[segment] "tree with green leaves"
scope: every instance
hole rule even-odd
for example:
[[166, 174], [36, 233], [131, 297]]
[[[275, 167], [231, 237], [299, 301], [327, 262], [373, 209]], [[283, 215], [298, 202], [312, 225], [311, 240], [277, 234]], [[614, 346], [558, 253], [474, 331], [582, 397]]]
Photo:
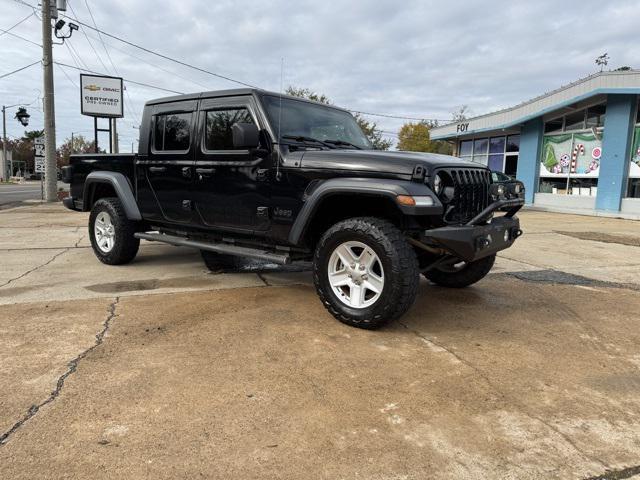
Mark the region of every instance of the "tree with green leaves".
[[434, 125], [424, 121], [415, 123], [405, 123], [398, 132], [398, 142], [397, 146], [398, 150], [421, 152], [427, 152], [451, 155], [453, 149], [449, 143], [441, 141], [432, 141], [430, 138], [430, 130]]
[[71, 138], [67, 138], [63, 144], [57, 149], [57, 166], [64, 166], [69, 164], [69, 159], [71, 154], [84, 153], [93, 153], [95, 150], [95, 141], [87, 141], [83, 135], [76, 135]]
[[[376, 123], [367, 120], [360, 114], [355, 114], [354, 117], [363, 132], [376, 150], [388, 150], [391, 146], [393, 142], [384, 138], [381, 130], [378, 128]], [[307, 99], [329, 105], [333, 104], [326, 95], [315, 92], [307, 88], [302, 88], [290, 86], [284, 91], [288, 95]]]

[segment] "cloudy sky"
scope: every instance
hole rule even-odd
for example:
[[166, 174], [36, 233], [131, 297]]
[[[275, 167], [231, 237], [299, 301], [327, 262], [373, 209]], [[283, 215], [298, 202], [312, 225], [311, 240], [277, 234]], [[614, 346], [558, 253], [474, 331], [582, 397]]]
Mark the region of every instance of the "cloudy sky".
[[[441, 2], [424, 0], [319, 1], [166, 0], [68, 0], [68, 15], [121, 38], [191, 64], [266, 89], [279, 91], [281, 82], [281, 61], [284, 57], [284, 83], [325, 93], [338, 105], [354, 110], [403, 116], [447, 120], [460, 105], [466, 104], [474, 115], [512, 105], [597, 71], [593, 59], [607, 51], [610, 57], [609, 69], [625, 65], [640, 69], [640, 50], [638, 46], [638, 0], [502, 1]], [[54, 58], [57, 62], [181, 92], [234, 88], [239, 85], [159, 58], [83, 27], [65, 45], [54, 45]], [[80, 116], [78, 69], [55, 66], [57, 138], [59, 144], [73, 132], [92, 136], [92, 118]], [[41, 44], [41, 25], [34, 14], [7, 34], [0, 33], [0, 76], [41, 59], [41, 49], [32, 43]], [[0, 80], [0, 104], [30, 104], [31, 128], [42, 128], [41, 94], [42, 68], [38, 65]], [[119, 121], [121, 151], [129, 151], [137, 138], [137, 126], [145, 100], [169, 95], [161, 90], [126, 83], [125, 118]], [[0, 28], [6, 30], [34, 12], [20, 0], [0, 0]], [[371, 116], [392, 140], [403, 121]], [[19, 136], [23, 133], [12, 112], [8, 119], [8, 135]], [[27, 4], [37, 5], [37, 0], [25, 0]]]

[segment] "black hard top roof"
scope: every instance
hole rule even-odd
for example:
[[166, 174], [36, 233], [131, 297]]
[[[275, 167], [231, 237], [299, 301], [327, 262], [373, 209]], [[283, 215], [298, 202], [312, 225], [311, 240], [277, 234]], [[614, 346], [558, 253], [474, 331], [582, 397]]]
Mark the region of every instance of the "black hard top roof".
[[284, 98], [289, 98], [295, 100], [304, 101], [309, 103], [322, 105], [341, 110], [349, 111], [345, 109], [334, 105], [329, 105], [303, 98], [264, 90], [256, 88], [240, 88], [236, 89], [232, 89], [212, 91], [185, 94], [154, 99], [146, 102], [146, 106], [175, 102], [191, 100], [196, 100], [208, 98], [216, 98], [233, 96], [252, 95], [264, 95], [281, 96]]

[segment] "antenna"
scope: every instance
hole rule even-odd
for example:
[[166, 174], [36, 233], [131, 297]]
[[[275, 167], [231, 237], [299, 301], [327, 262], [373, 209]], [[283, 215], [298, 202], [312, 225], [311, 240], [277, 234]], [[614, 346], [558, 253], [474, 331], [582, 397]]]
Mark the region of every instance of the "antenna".
[[276, 169], [276, 180], [280, 181], [280, 165], [283, 159], [282, 155], [281, 146], [281, 129], [282, 107], [283, 84], [284, 66], [284, 56], [281, 59], [281, 75], [280, 90], [279, 103], [278, 126], [278, 130], [277, 134], [278, 136], [277, 140], [278, 148], [278, 157]]

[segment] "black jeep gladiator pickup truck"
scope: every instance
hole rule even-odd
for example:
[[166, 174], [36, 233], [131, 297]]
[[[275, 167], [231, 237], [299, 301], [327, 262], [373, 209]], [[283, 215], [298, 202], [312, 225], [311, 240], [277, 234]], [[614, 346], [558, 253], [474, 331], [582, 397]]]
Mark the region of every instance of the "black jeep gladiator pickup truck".
[[199, 249], [209, 269], [233, 255], [286, 264], [298, 260], [313, 260], [314, 283], [322, 303], [338, 320], [356, 327], [375, 328], [406, 313], [416, 298], [420, 274], [444, 287], [465, 287], [482, 279], [492, 269], [497, 251], [510, 247], [521, 233], [516, 213], [523, 205], [522, 197], [503, 185], [493, 184], [490, 171], [481, 165], [442, 155], [374, 150], [348, 110], [253, 88], [174, 96], [148, 102], [144, 108], [137, 154], [75, 154], [63, 172], [63, 180], [70, 184], [70, 196], [64, 200], [66, 208], [90, 212], [89, 232], [93, 250], [100, 261], [112, 265], [132, 262], [143, 239]]

